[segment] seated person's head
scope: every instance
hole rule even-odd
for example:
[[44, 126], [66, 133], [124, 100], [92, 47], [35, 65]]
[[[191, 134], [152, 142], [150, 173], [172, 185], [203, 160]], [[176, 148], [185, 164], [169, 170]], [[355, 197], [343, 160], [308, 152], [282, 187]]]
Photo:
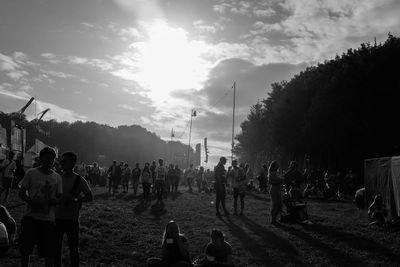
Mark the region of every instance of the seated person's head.
[[174, 221], [170, 221], [166, 226], [164, 236], [166, 238], [175, 238], [179, 236], [180, 232], [180, 230], [178, 224]]
[[223, 232], [217, 229], [213, 229], [211, 232], [211, 239], [212, 243], [217, 244], [217, 245], [223, 243], [224, 241], [224, 236]]

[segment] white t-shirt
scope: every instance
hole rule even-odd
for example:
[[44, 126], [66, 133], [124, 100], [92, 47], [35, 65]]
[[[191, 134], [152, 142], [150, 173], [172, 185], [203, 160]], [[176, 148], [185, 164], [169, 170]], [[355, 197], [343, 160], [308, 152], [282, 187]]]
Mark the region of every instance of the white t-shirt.
[[[41, 172], [38, 168], [32, 168], [27, 171], [21, 183], [22, 187], [27, 188], [28, 196], [33, 199], [45, 200], [55, 199], [57, 195], [62, 194], [62, 179], [60, 175], [53, 171], [49, 174], [45, 174]], [[25, 215], [39, 220], [54, 221], [55, 219], [55, 206], [47, 204], [39, 207], [33, 207], [28, 203]]]
[[157, 180], [164, 180], [165, 182], [166, 171], [165, 166], [159, 166], [156, 171], [157, 176], [156, 179]]

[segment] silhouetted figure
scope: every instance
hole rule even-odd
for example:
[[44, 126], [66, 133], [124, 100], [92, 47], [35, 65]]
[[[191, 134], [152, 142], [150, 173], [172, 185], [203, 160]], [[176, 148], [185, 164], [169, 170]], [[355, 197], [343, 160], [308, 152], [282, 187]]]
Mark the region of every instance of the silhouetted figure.
[[220, 215], [219, 208], [220, 204], [221, 204], [225, 214], [228, 215], [229, 213], [226, 208], [225, 204], [226, 190], [225, 186], [226, 182], [226, 171], [224, 166], [226, 163], [226, 159], [225, 157], [221, 157], [219, 162], [215, 168], [214, 173], [215, 177], [215, 181], [214, 186], [216, 193], [216, 215], [218, 216]]
[[156, 167], [156, 163], [157, 162], [153, 161], [150, 167], [152, 182], [152, 193], [156, 192], [155, 191], [155, 180], [157, 175], [156, 173], [157, 165]]
[[164, 165], [164, 163], [162, 159], [159, 159], [159, 165], [156, 170], [156, 181], [155, 179], [156, 187], [157, 203], [158, 203], [162, 202], [163, 198], [164, 191], [165, 187], [165, 182], [167, 171]]
[[191, 260], [190, 258], [188, 241], [184, 235], [180, 233], [179, 227], [177, 223], [171, 220], [166, 226], [163, 236], [162, 241], [162, 258], [151, 258], [147, 260], [148, 267], [187, 267], [191, 266]]
[[286, 190], [288, 191], [292, 188], [300, 188], [302, 183], [303, 183], [303, 176], [301, 172], [299, 171], [298, 170], [298, 166], [296, 162], [291, 160], [288, 171], [284, 174], [284, 182]]
[[271, 163], [269, 167], [268, 174], [268, 181], [271, 186], [270, 188], [271, 202], [271, 209], [270, 213], [271, 217], [271, 223], [273, 224], [277, 223], [277, 216], [282, 214], [282, 189], [283, 179], [279, 177], [277, 171], [278, 173], [279, 166], [277, 162], [273, 161]]
[[[125, 163], [123, 168], [122, 171], [122, 181], [123, 193], [128, 193], [129, 189], [129, 183], [131, 179], [131, 169], [128, 164], [129, 163]], [[136, 194], [135, 187], [133, 185], [133, 188], [136, 196]], [[136, 189], [137, 191], [137, 186]]]
[[[119, 166], [117, 166], [117, 163], [114, 159], [112, 166], [109, 167], [107, 172], [109, 177], [108, 192], [111, 193], [111, 189], [113, 189], [115, 188], [116, 180], [117, 173], [119, 172]], [[115, 193], [115, 190], [113, 190], [113, 193]]]
[[32, 252], [35, 245], [37, 245], [39, 257], [45, 257], [45, 266], [53, 266], [54, 262], [56, 238], [55, 223], [55, 205], [59, 203], [59, 199], [62, 193], [62, 180], [61, 176], [51, 169], [56, 155], [53, 149], [47, 147], [40, 150], [40, 166], [27, 171], [23, 179], [19, 193], [19, 197], [27, 203], [27, 209], [21, 221], [21, 232], [19, 240], [21, 256], [21, 267], [29, 266], [29, 257]]
[[175, 175], [175, 171], [174, 166], [173, 164], [169, 164], [169, 165], [166, 178], [166, 194], [168, 194], [172, 192], [173, 188], [173, 182]]
[[136, 196], [140, 179], [141, 173], [140, 164], [138, 163], [136, 163], [135, 167], [132, 171], [132, 185], [134, 193], [135, 197]]
[[93, 201], [92, 192], [86, 180], [78, 174], [72, 171], [77, 161], [77, 157], [75, 153], [71, 152], [66, 152], [62, 155], [61, 164], [63, 172], [62, 177], [62, 183], [63, 191], [60, 203], [55, 210], [56, 238], [55, 267], [61, 266], [62, 247], [64, 234], [67, 235], [68, 244], [70, 252], [71, 267], [75, 267], [79, 266], [79, 227], [80, 209], [83, 202]]
[[206, 259], [201, 262], [199, 266], [202, 267], [234, 267], [232, 256], [232, 248], [230, 244], [226, 242], [223, 233], [219, 230], [213, 229], [210, 236], [212, 241], [208, 243], [205, 250]]
[[185, 172], [185, 175], [188, 187], [189, 192], [192, 192], [193, 180], [194, 180], [195, 172], [193, 166], [193, 164], [190, 164], [189, 170], [188, 168]]
[[174, 173], [173, 184], [173, 189], [172, 189], [174, 193], [177, 193], [178, 191], [178, 187], [180, 182], [180, 178], [182, 174], [182, 171], [180, 170], [178, 165], [175, 165]]
[[240, 197], [241, 207], [240, 215], [243, 215], [244, 205], [244, 199], [246, 187], [246, 179], [245, 170], [243, 169], [244, 165], [238, 166], [238, 164], [237, 160], [233, 160], [232, 163], [232, 168], [230, 173], [232, 181], [233, 192], [234, 200], [234, 214], [237, 215], [237, 202], [239, 197]]
[[149, 200], [149, 198], [151, 183], [151, 179], [152, 181], [150, 167], [148, 161], [147, 163], [146, 161], [145, 166], [142, 172], [141, 179], [143, 190], [143, 198], [146, 204]]
[[7, 157], [0, 165], [0, 174], [2, 179], [1, 180], [2, 183], [0, 189], [0, 200], [1, 202], [1, 197], [3, 192], [4, 192], [4, 196], [3, 203], [7, 205], [9, 193], [12, 186], [13, 181], [14, 177], [14, 173], [16, 170], [16, 163], [13, 159], [15, 154], [13, 153], [15, 152], [10, 151], [7, 156]]

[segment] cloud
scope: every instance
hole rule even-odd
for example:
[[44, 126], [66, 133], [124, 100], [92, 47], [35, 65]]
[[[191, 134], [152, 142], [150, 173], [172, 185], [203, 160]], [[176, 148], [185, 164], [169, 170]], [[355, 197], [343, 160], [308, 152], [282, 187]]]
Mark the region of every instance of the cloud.
[[119, 107], [126, 110], [131, 111], [136, 111], [141, 110], [137, 107], [135, 107], [125, 104], [118, 104], [118, 108]]
[[0, 54], [0, 70], [3, 71], [12, 71], [17, 69], [20, 68], [19, 64], [12, 58], [8, 56], [1, 53]]
[[253, 10], [254, 15], [259, 18], [267, 18], [272, 16], [276, 14], [276, 11], [274, 9], [270, 8], [263, 9], [255, 8]]
[[47, 59], [49, 63], [56, 64], [61, 63], [61, 60], [57, 59], [57, 56], [55, 54], [51, 53], [42, 53], [41, 56], [46, 59]]
[[164, 16], [163, 12], [160, 6], [160, 1], [156, 0], [114, 0], [115, 3], [124, 11], [134, 15], [136, 19], [143, 20], [151, 20], [157, 18], [163, 18]]
[[48, 75], [59, 78], [67, 79], [69, 78], [73, 78], [76, 76], [74, 75], [62, 72], [52, 70], [48, 70], [40, 69], [41, 72]]
[[15, 81], [19, 80], [20, 79], [25, 76], [29, 75], [30, 74], [26, 71], [22, 70], [14, 70], [16, 71], [11, 71], [6, 74], [9, 77]]

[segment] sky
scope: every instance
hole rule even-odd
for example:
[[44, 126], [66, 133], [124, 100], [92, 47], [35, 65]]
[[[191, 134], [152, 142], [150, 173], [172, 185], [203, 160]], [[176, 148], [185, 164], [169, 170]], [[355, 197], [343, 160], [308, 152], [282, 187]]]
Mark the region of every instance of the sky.
[[0, 0], [0, 110], [4, 112], [18, 111], [33, 95], [37, 101], [25, 113], [32, 120], [36, 114], [49, 107], [51, 111], [43, 118], [72, 122], [77, 120], [92, 121], [113, 126], [138, 124], [155, 133], [165, 140], [171, 140], [171, 128], [175, 135], [174, 140], [188, 143], [191, 110], [197, 110], [197, 116], [193, 118], [191, 144], [202, 143], [204, 138], [208, 138], [211, 164], [215, 164], [219, 156], [230, 156], [232, 123], [233, 83], [236, 82], [236, 101], [235, 134], [240, 133], [240, 122], [246, 119], [252, 105], [267, 97], [272, 83], [290, 79], [309, 66], [331, 59], [364, 42], [383, 42], [390, 32], [398, 37], [400, 29], [400, 0], [277, 0], [252, 1], [231, 0]]

